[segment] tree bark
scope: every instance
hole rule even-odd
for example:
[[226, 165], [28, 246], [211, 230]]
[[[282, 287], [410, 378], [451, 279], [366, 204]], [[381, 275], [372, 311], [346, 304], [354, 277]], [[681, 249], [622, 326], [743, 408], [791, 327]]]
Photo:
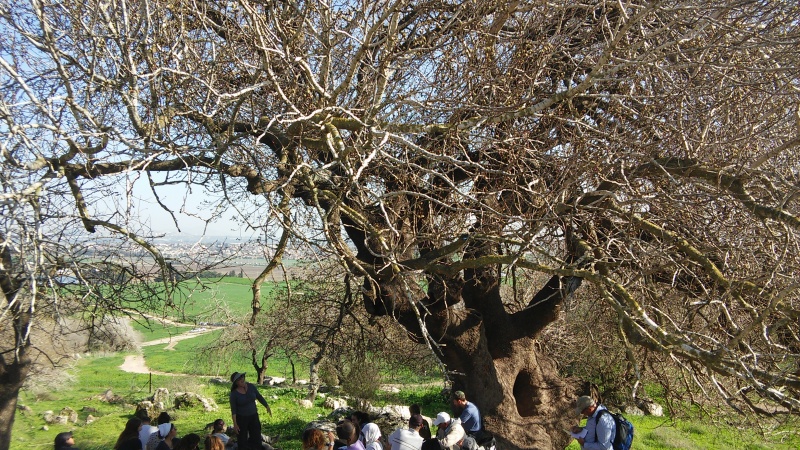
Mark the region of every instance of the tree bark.
[[454, 389], [464, 390], [468, 399], [479, 407], [486, 429], [494, 434], [500, 448], [529, 449], [562, 449], [569, 444], [569, 436], [562, 431], [577, 423], [571, 407], [578, 389], [578, 381], [562, 379], [559, 375], [554, 361], [537, 350], [535, 338], [522, 338], [510, 343], [503, 355], [494, 358], [485, 346], [485, 337], [481, 336], [476, 347], [474, 341], [475, 329], [448, 340], [445, 358], [448, 367], [458, 367], [463, 374], [454, 377]]
[[26, 354], [24, 347], [15, 361], [7, 362], [5, 355], [0, 355], [0, 450], [7, 450], [10, 448], [11, 436], [18, 399], [19, 392], [30, 370], [30, 362]]

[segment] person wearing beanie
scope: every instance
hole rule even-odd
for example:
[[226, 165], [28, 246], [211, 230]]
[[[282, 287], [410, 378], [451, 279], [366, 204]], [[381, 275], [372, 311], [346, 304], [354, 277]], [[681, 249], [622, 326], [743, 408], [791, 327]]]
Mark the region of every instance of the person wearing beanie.
[[57, 434], [54, 440], [54, 450], [78, 450], [77, 448], [73, 447], [75, 443], [72, 432], [64, 432]]
[[391, 446], [391, 450], [420, 450], [423, 444], [424, 440], [420, 434], [420, 430], [423, 428], [424, 418], [419, 414], [412, 414], [408, 422], [408, 428], [399, 428], [390, 434], [388, 441]]
[[478, 433], [482, 428], [480, 412], [475, 404], [467, 400], [464, 391], [454, 391], [452, 399], [452, 406], [456, 416], [460, 418], [462, 426], [467, 434], [474, 435]]
[[244, 373], [234, 372], [231, 376], [232, 385], [229, 397], [233, 426], [238, 435], [238, 449], [243, 450], [262, 450], [261, 424], [256, 404], [256, 400], [266, 408], [267, 412], [271, 415], [271, 410], [267, 402], [254, 385], [246, 382]]
[[607, 409], [605, 406], [597, 404], [595, 400], [589, 396], [581, 396], [576, 401], [575, 409], [574, 410], [575, 414], [587, 418], [586, 427], [575, 426], [571, 430], [573, 434], [581, 437], [575, 437], [583, 450], [610, 450], [614, 447], [612, 443], [616, 430], [616, 425], [613, 418], [610, 414], [603, 414], [598, 418], [599, 411]]

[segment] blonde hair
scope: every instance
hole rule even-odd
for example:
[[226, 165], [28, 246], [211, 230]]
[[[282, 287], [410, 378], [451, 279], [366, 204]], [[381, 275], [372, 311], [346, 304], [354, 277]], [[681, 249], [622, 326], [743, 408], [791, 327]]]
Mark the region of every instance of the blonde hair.
[[205, 439], [204, 446], [205, 450], [225, 450], [225, 447], [222, 441], [219, 437], [208, 435]]

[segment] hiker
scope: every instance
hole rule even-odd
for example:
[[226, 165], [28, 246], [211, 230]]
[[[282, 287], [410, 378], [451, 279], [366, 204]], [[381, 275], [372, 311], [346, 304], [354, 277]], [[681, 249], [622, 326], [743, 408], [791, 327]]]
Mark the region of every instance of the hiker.
[[58, 434], [57, 434], [54, 440], [54, 450], [79, 450], [72, 446], [75, 444], [72, 432], [63, 432]]
[[616, 427], [613, 417], [609, 414], [602, 414], [601, 417], [597, 418], [599, 411], [608, 409], [605, 406], [597, 404], [593, 398], [588, 396], [581, 396], [576, 400], [575, 413], [587, 418], [585, 427], [576, 426], [571, 429], [572, 433], [579, 434], [585, 433], [584, 437], [575, 438], [578, 442], [583, 450], [610, 450], [613, 448], [612, 443], [615, 435]]
[[459, 418], [452, 418], [445, 412], [440, 412], [434, 420], [433, 425], [438, 427], [436, 434], [436, 438], [443, 450], [455, 450], [460, 449], [461, 443], [466, 435], [464, 428], [462, 426]]
[[269, 405], [253, 384], [246, 382], [244, 373], [234, 372], [231, 376], [232, 385], [229, 397], [234, 430], [238, 433], [238, 445], [240, 450], [262, 450], [261, 424], [256, 404], [256, 399], [264, 406], [269, 414], [272, 415]]
[[468, 401], [467, 400], [464, 392], [459, 390], [454, 392], [451, 400], [453, 409], [455, 413], [459, 418], [462, 426], [467, 434], [474, 435], [482, 429], [480, 412], [475, 404]]
[[128, 420], [125, 427], [119, 436], [114, 446], [114, 450], [139, 450], [143, 447], [139, 436], [139, 434], [142, 428], [142, 421], [137, 416]]
[[421, 436], [420, 431], [422, 429], [424, 420], [420, 414], [416, 413], [411, 416], [408, 422], [408, 428], [398, 428], [388, 436], [388, 441], [391, 446], [391, 450], [420, 450], [424, 441], [423, 437]]
[[422, 422], [421, 428], [418, 431], [423, 440], [427, 440], [431, 439], [432, 435], [431, 430], [431, 420], [427, 417], [422, 414], [421, 409], [419, 404], [413, 404], [409, 406], [409, 410], [412, 415], [417, 414], [421, 416]]
[[338, 438], [345, 443], [346, 446], [340, 447], [340, 449], [351, 450], [365, 450], [365, 446], [359, 438], [356, 432], [357, 427], [353, 422], [345, 418], [344, 420], [340, 421], [336, 428], [336, 433]]

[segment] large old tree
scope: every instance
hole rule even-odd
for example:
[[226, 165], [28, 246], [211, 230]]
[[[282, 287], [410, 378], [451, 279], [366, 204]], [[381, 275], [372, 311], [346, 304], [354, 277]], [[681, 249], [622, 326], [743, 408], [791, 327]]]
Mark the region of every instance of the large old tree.
[[[0, 138], [3, 220], [24, 209], [25, 221], [7, 221], [1, 232], [2, 329], [16, 338], [2, 343], [2, 448], [7, 448], [15, 398], [26, 369], [27, 330], [40, 305], [58, 305], [60, 291], [41, 284], [41, 270], [80, 269], [81, 254], [42, 253], [56, 229], [66, 249], [89, 233], [118, 237], [144, 247], [168, 270], [129, 202], [109, 202], [113, 187], [141, 174], [156, 195], [168, 195], [177, 183], [208, 194], [209, 210], [237, 214], [245, 226], [317, 247], [363, 280], [362, 305], [372, 315], [390, 315], [439, 354], [453, 380], [478, 404], [503, 448], [563, 448], [575, 384], [559, 377], [555, 361], [541, 353], [536, 338], [557, 319], [564, 303], [580, 286], [580, 301], [596, 302], [617, 313], [621, 345], [662, 353], [724, 397], [760, 398], [796, 411], [800, 406], [799, 327], [800, 100], [799, 11], [796, 1], [653, 1], [525, 2], [506, 0], [455, 1], [133, 0], [0, 1]], [[516, 289], [517, 280], [535, 273], [545, 282], [535, 294]]]

